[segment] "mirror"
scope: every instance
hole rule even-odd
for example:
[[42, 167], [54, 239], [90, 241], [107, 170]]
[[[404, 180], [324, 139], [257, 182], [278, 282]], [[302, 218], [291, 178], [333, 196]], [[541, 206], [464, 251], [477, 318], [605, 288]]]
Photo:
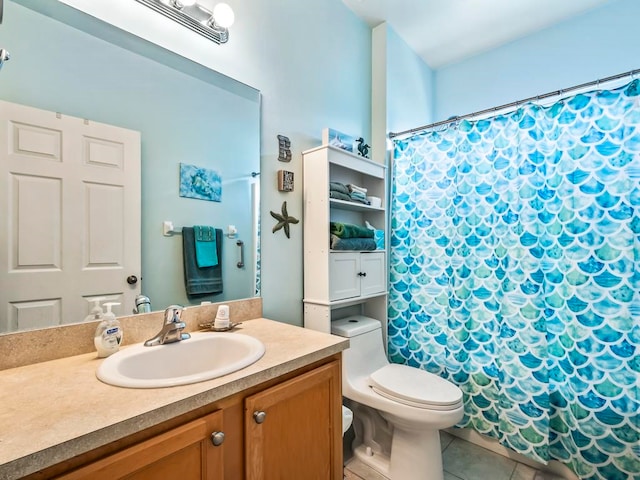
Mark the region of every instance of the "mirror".
[[[160, 310], [173, 303], [188, 305], [209, 301], [216, 302], [255, 296], [259, 284], [258, 237], [260, 147], [260, 95], [259, 91], [73, 9], [59, 2], [42, 2], [38, 0], [15, 0], [4, 3], [4, 20], [0, 28], [0, 46], [11, 52], [11, 59], [0, 72], [0, 99], [11, 102], [138, 131], [141, 135], [141, 292], [150, 298], [153, 310]], [[223, 235], [222, 239], [223, 293], [189, 299], [185, 291], [181, 235], [163, 236], [163, 221], [172, 221], [176, 229], [194, 225], [212, 225], [227, 233], [229, 224], [236, 227], [237, 237]], [[181, 163], [215, 170], [222, 179], [221, 202], [179, 197], [179, 172]], [[119, 315], [130, 314], [134, 305], [129, 303], [113, 310]], [[240, 252], [237, 240], [244, 241], [244, 267], [239, 268]], [[0, 310], [0, 333], [7, 322], [7, 308]], [[83, 318], [63, 318], [61, 323], [77, 323]]]

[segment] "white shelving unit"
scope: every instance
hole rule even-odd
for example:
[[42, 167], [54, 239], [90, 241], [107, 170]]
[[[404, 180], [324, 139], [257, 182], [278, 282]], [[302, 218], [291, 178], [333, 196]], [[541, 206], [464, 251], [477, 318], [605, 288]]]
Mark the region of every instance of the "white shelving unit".
[[[384, 165], [343, 150], [329, 146], [322, 146], [303, 152], [304, 216], [304, 327], [329, 333], [331, 320], [357, 314], [364, 315], [380, 320], [385, 328], [387, 316], [387, 254], [386, 250], [360, 251], [330, 250], [330, 221], [350, 223], [364, 226], [366, 220], [378, 230], [385, 230], [387, 224], [386, 201], [387, 169]], [[367, 195], [382, 198], [382, 205], [378, 207], [329, 198], [329, 182], [351, 183], [367, 188]], [[389, 241], [385, 231], [385, 242]]]

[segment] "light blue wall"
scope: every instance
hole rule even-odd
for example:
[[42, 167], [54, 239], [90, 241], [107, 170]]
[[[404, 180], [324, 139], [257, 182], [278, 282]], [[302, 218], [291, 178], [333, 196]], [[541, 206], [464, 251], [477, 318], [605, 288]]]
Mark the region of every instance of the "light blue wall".
[[640, 17], [640, 2], [636, 0], [614, 0], [599, 8], [539, 32], [459, 63], [438, 69], [435, 74], [435, 104], [434, 121], [442, 120], [454, 115], [461, 115], [511, 102], [635, 69], [640, 68], [640, 50], [638, 46], [638, 21]]
[[396, 132], [412, 128], [432, 122], [434, 105], [433, 99], [434, 83], [434, 73], [428, 66], [391, 27], [387, 25], [387, 131]]
[[[357, 136], [370, 137], [371, 123], [371, 32], [369, 27], [347, 8], [341, 0], [306, 1], [294, 0], [279, 0], [275, 2], [253, 0], [244, 4], [248, 15], [243, 21], [250, 23], [246, 38], [241, 39], [245, 47], [237, 58], [239, 66], [250, 71], [240, 78], [259, 89], [262, 95], [261, 201], [262, 233], [262, 291], [264, 316], [296, 325], [303, 324], [303, 245], [302, 224], [292, 225], [290, 239], [286, 238], [282, 230], [272, 233], [275, 222], [269, 211], [279, 212], [283, 201], [287, 201], [289, 214], [303, 220], [302, 151], [321, 145], [322, 130], [327, 127]], [[290, 193], [278, 192], [276, 186], [278, 169], [294, 171], [295, 189]], [[278, 133], [291, 138], [293, 159], [290, 163], [278, 162]]]
[[[247, 87], [248, 94], [242, 95], [197, 79], [99, 39], [11, 2], [6, 2], [5, 21], [0, 27], [0, 45], [12, 53], [12, 58], [0, 73], [0, 98], [18, 103], [140, 131], [142, 140], [142, 292], [149, 295], [156, 310], [171, 303], [190, 304], [185, 292], [182, 262], [182, 240], [180, 236], [169, 238], [162, 236], [162, 221], [171, 219], [176, 226], [206, 224], [224, 228], [229, 224], [235, 224], [243, 239], [250, 241], [252, 229], [250, 210], [250, 172], [259, 170], [260, 105], [258, 92]], [[219, 172], [223, 181], [221, 203], [182, 198], [178, 194], [179, 166], [181, 162], [213, 169]], [[224, 293], [197, 299], [216, 301], [253, 296], [253, 271], [236, 269], [238, 254], [235, 240], [225, 239], [223, 246]], [[118, 313], [129, 313], [133, 305], [121, 306]]]

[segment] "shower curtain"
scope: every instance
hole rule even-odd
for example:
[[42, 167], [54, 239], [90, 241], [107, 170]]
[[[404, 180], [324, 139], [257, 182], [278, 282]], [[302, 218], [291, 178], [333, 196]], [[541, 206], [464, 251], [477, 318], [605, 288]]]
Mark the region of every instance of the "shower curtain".
[[581, 479], [624, 480], [640, 479], [640, 83], [636, 79], [622, 88], [580, 94], [546, 107], [528, 104], [510, 113], [476, 121], [464, 121], [395, 142], [392, 194], [388, 347], [391, 361], [412, 365], [436, 373], [460, 386], [464, 393], [465, 413], [461, 425], [498, 439], [503, 445], [544, 463], [554, 458], [568, 465]]

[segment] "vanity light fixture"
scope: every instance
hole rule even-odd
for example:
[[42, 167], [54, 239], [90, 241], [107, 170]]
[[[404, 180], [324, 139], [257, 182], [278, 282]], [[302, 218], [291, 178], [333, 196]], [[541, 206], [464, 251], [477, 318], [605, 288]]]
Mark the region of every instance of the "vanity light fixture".
[[219, 3], [214, 7], [213, 12], [202, 6], [195, 0], [135, 0], [138, 2], [156, 11], [199, 34], [218, 44], [222, 44], [228, 42], [229, 34], [228, 28], [233, 24], [235, 17], [233, 11], [230, 6], [225, 3]]

